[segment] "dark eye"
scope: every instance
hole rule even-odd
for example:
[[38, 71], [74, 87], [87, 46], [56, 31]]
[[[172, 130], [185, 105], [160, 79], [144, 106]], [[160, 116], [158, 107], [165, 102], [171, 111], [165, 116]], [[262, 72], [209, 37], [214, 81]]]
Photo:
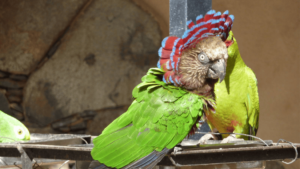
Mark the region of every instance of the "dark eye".
[[202, 52], [198, 54], [198, 60], [202, 63], [208, 63], [209, 61], [209, 60], [205, 52]]
[[22, 134], [22, 130], [19, 130], [18, 133], [20, 136]]

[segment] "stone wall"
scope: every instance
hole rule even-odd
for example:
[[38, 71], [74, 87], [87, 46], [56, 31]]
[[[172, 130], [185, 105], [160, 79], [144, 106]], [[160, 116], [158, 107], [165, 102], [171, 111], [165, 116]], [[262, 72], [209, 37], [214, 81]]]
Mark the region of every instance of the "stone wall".
[[132, 101], [132, 89], [139, 83], [141, 78], [149, 68], [156, 65], [158, 58], [157, 54], [162, 38], [162, 32], [159, 24], [149, 12], [143, 9], [133, 1], [127, 0], [95, 1], [91, 0], [43, 1], [36, 0], [28, 1], [13, 0], [0, 2], [1, 17], [0, 24], [0, 41], [4, 43], [0, 47], [0, 109], [23, 121], [29, 127], [32, 132], [79, 133], [88, 133], [96, 135], [100, 134], [103, 128], [127, 109]]

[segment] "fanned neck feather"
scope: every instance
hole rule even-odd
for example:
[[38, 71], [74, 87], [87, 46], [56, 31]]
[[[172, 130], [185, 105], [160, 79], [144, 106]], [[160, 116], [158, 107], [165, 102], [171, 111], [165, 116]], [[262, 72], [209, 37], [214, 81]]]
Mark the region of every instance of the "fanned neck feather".
[[234, 19], [234, 15], [228, 15], [228, 11], [225, 11], [222, 15], [221, 12], [216, 12], [213, 10], [211, 10], [206, 13], [206, 16], [200, 15], [196, 18], [196, 25], [194, 22], [190, 21], [187, 22], [188, 29], [185, 32], [181, 38], [173, 36], [166, 37], [162, 42], [162, 45], [158, 52], [160, 58], [157, 64], [157, 67], [163, 69], [165, 72], [163, 76], [163, 81], [167, 84], [172, 84], [175, 86], [182, 86], [183, 83], [179, 74], [180, 69], [178, 69], [181, 56], [182, 52], [187, 49], [193, 48], [198, 42], [210, 36], [217, 36], [221, 38], [228, 46], [233, 43], [230, 41], [226, 41], [233, 24]]

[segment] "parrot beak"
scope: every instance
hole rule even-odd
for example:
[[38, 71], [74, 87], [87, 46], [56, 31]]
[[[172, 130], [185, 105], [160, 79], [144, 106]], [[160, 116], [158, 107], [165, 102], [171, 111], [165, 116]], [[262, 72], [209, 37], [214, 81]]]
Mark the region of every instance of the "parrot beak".
[[30, 140], [30, 135], [27, 135], [25, 138], [25, 140]]
[[225, 61], [224, 59], [220, 59], [218, 60], [212, 64], [209, 68], [207, 76], [208, 78], [217, 79], [219, 78], [220, 79], [220, 83], [222, 82], [225, 77], [226, 73], [226, 66]]

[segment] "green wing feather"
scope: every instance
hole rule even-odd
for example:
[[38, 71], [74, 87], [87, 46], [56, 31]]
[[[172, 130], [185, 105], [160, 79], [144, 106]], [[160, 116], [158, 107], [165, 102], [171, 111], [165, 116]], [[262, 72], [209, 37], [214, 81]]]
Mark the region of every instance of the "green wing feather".
[[248, 67], [244, 68], [246, 69], [245, 71], [248, 76], [248, 86], [249, 84], [247, 91], [247, 98], [245, 102], [246, 104], [249, 120], [248, 122], [252, 128], [253, 133], [255, 136], [259, 126], [259, 100], [257, 84], [257, 80], [255, 75], [253, 71]]
[[202, 115], [203, 101], [203, 97], [190, 93], [179, 87], [168, 85], [161, 81], [161, 78], [164, 72], [161, 69], [153, 68], [148, 71], [147, 75], [142, 78], [142, 83], [135, 87], [132, 94], [135, 99], [127, 111], [115, 120], [108, 126], [104, 130], [101, 135], [93, 140], [94, 147], [91, 153], [93, 158], [94, 159], [110, 167], [121, 168], [149, 154], [154, 150], [159, 151], [165, 148], [171, 149], [186, 137], [198, 117]]

